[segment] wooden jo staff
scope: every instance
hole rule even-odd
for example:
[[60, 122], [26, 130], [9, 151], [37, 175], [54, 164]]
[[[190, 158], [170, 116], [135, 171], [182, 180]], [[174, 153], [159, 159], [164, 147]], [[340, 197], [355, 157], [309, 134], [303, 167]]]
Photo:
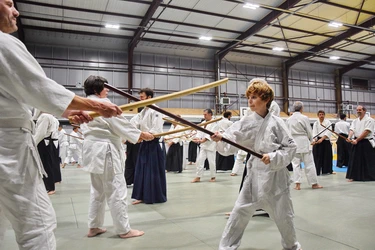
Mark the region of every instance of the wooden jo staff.
[[[190, 130], [193, 128], [191, 127], [187, 125], [184, 126], [188, 126], [189, 127], [181, 128], [183, 129], [174, 130], [170, 131], [157, 134], [154, 134], [154, 137], [159, 137], [167, 135], [181, 132], [185, 131]], [[212, 123], [216, 122], [222, 119], [222, 117], [219, 118], [210, 120], [211, 121], [204, 122], [197, 125], [198, 126], [204, 126], [209, 124]]]
[[[146, 107], [148, 107], [156, 111], [172, 118], [191, 127], [195, 129], [203, 132], [211, 136], [215, 134], [214, 133], [195, 124], [177, 116], [156, 106], [152, 105], [150, 105]], [[263, 158], [263, 155], [256, 152], [248, 148], [238, 144], [228, 139], [223, 137], [221, 140], [229, 144], [245, 151], [261, 159]], [[137, 98], [115, 87], [108, 84], [104, 83], [105, 87], [123, 96], [136, 101], [142, 102]], [[153, 100], [153, 98], [149, 99], [147, 100]], [[137, 107], [141, 107], [143, 106], [139, 106]], [[153, 102], [149, 103], [150, 104]]]
[[332, 130], [327, 127], [326, 127], [322, 124], [320, 124], [320, 125], [329, 131], [336, 135], [340, 137], [346, 141], [348, 139], [344, 136], [343, 136]]

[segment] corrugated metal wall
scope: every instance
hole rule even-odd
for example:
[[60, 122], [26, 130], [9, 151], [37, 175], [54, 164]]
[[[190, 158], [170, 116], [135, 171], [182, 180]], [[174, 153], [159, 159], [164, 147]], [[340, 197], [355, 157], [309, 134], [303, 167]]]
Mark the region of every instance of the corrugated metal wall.
[[[77, 83], [82, 83], [90, 75], [100, 75], [108, 79], [109, 83], [117, 87], [127, 89], [128, 85], [127, 62], [127, 53], [115, 51], [102, 51], [80, 48], [54, 47], [38, 45], [28, 45], [28, 49], [38, 60], [49, 77], [80, 95], [84, 95], [82, 88], [75, 87]], [[154, 89], [157, 96], [197, 86], [214, 81], [214, 60], [179, 57], [167, 55], [144, 54], [136, 53], [134, 57], [134, 69], [133, 92], [135, 96], [140, 88], [147, 87]], [[289, 76], [289, 97], [290, 107], [296, 99], [305, 102], [305, 112], [315, 112], [321, 108], [328, 113], [336, 113], [334, 78], [333, 74], [306, 71], [291, 69]], [[241, 63], [234, 63], [223, 59], [221, 67], [221, 78], [227, 77], [230, 79], [228, 84], [220, 87], [220, 93], [226, 92], [232, 103], [229, 109], [238, 109], [243, 106], [247, 106], [247, 101], [244, 94], [250, 80], [255, 77], [265, 78], [275, 90], [276, 101], [282, 107], [282, 85], [281, 68], [255, 65], [248, 65]], [[203, 92], [178, 99], [160, 103], [160, 107], [177, 108], [192, 108], [196, 109], [215, 108], [215, 99], [214, 88]], [[349, 101], [354, 104], [365, 103], [370, 113], [375, 113], [375, 80], [370, 80], [370, 91], [360, 91], [350, 89], [350, 77], [344, 75], [342, 84], [343, 94], [343, 101]], [[115, 104], [122, 104], [128, 102], [112, 92], [109, 97]]]

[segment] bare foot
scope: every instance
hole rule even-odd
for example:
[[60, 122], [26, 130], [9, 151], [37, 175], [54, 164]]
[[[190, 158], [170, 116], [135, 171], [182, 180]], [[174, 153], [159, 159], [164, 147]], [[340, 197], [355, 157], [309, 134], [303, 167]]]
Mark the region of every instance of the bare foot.
[[78, 163], [77, 168], [81, 168], [83, 167], [79, 164]]
[[331, 174], [336, 174], [336, 172], [332, 172]]
[[296, 190], [301, 190], [301, 188], [296, 186], [296, 187], [293, 188]]
[[324, 187], [318, 184], [313, 184], [312, 187], [312, 189], [320, 189]]
[[119, 237], [123, 238], [127, 238], [138, 237], [144, 235], [144, 231], [134, 230], [136, 229], [131, 229], [128, 233], [124, 234], [120, 234]]
[[235, 173], [231, 173], [230, 176], [237, 176], [237, 174]]
[[200, 177], [196, 177], [190, 182], [193, 183], [200, 182]]
[[47, 192], [48, 195], [52, 195], [55, 194], [55, 190]]
[[143, 200], [136, 200], [132, 202], [133, 205], [137, 205], [138, 204], [143, 203]]
[[66, 164], [65, 162], [64, 164], [62, 164], [61, 168], [65, 168]]
[[99, 228], [90, 228], [88, 233], [87, 236], [88, 237], [94, 237], [101, 234], [105, 233], [107, 231], [104, 227], [103, 229]]
[[231, 212], [227, 212], [226, 214], [225, 212], [225, 216], [230, 216], [231, 214]]
[[353, 179], [349, 179], [346, 181], [350, 182], [353, 182]]
[[216, 182], [216, 178], [214, 177], [212, 177], [209, 182]]
[[192, 165], [192, 162], [190, 162], [186, 165]]
[[301, 190], [300, 185], [300, 183], [296, 183], [296, 186], [293, 188], [296, 190]]

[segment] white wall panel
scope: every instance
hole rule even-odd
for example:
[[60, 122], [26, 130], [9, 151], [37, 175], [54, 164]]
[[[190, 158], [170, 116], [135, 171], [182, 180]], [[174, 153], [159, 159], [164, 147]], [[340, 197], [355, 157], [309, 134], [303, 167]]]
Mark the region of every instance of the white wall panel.
[[168, 76], [166, 75], [155, 75], [155, 89], [167, 89], [168, 87]]
[[68, 85], [76, 85], [77, 83], [81, 83], [83, 87], [83, 85], [85, 80], [88, 76], [83, 76], [82, 74], [82, 70], [77, 69], [68, 69]]
[[153, 89], [155, 88], [156, 90], [155, 85], [155, 75], [153, 74], [141, 74], [141, 77], [140, 88], [149, 88]]
[[126, 72], [113, 72], [113, 82], [114, 86], [121, 88], [127, 88], [128, 86], [128, 73]]

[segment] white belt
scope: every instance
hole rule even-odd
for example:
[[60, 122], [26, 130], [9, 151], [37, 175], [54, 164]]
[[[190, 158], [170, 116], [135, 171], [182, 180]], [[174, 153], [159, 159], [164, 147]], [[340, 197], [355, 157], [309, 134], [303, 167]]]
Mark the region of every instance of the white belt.
[[23, 128], [28, 130], [32, 132], [34, 132], [35, 126], [34, 122], [32, 120], [20, 118], [9, 118], [7, 119], [0, 119], [0, 128]]

